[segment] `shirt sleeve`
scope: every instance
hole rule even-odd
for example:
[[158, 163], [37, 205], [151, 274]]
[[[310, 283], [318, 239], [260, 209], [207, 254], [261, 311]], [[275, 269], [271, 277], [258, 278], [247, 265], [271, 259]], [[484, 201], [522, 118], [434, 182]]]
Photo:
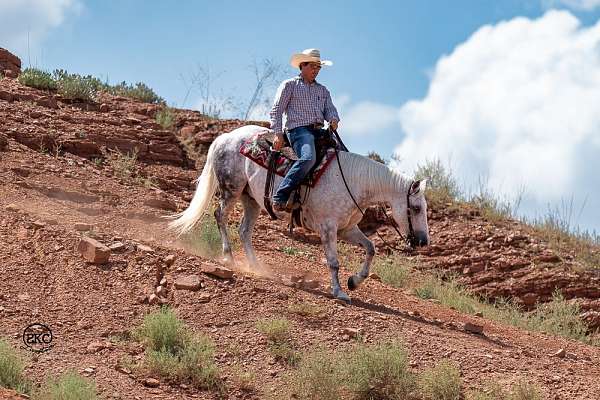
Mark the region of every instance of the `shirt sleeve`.
[[325, 119], [329, 122], [333, 120], [335, 120], [339, 122], [340, 119], [336, 108], [333, 104], [330, 93], [326, 88], [325, 90], [326, 94], [326, 98], [324, 114]]
[[271, 129], [277, 134], [282, 133], [282, 119], [283, 113], [286, 109], [288, 105], [291, 98], [292, 92], [292, 86], [289, 81], [284, 81], [279, 87], [276, 94], [274, 102], [270, 114], [270, 121]]

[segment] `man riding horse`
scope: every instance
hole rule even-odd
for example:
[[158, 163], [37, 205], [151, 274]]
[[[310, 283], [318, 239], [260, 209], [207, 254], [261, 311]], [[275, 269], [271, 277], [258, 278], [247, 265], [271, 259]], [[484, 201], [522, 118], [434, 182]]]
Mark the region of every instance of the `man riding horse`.
[[294, 68], [299, 68], [300, 75], [282, 82], [278, 89], [270, 115], [272, 129], [276, 135], [273, 147], [277, 150], [282, 149], [284, 142], [284, 133], [282, 117], [286, 116], [285, 128], [290, 143], [298, 158], [286, 174], [273, 197], [273, 208], [277, 211], [289, 211], [288, 201], [292, 192], [302, 181], [316, 163], [315, 138], [315, 132], [323, 126], [324, 121], [327, 121], [333, 130], [337, 130], [339, 119], [337, 111], [331, 100], [331, 96], [327, 88], [315, 80], [320, 70], [323, 65], [332, 65], [331, 61], [320, 59], [320, 52], [316, 49], [306, 49], [302, 53], [294, 54], [290, 62]]

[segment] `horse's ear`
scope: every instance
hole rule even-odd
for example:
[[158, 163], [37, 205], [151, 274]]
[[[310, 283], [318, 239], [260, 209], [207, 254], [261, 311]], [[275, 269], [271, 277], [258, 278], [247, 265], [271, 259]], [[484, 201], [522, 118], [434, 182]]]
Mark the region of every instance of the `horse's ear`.
[[424, 191], [426, 189], [426, 185], [427, 179], [421, 179], [423, 180], [413, 182], [410, 189], [410, 195], [415, 195], [419, 193], [420, 191]]

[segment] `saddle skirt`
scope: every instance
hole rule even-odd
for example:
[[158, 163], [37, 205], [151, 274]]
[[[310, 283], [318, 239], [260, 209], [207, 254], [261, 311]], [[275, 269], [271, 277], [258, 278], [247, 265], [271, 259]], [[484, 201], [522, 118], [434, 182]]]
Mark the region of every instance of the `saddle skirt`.
[[[243, 155], [262, 167], [268, 169], [268, 160], [271, 150], [270, 148], [275, 136], [269, 129], [255, 134], [241, 145], [239, 152]], [[314, 187], [331, 162], [335, 157], [336, 153], [334, 148], [328, 148], [321, 160], [318, 160], [316, 165], [302, 183]], [[275, 161], [275, 168], [274, 172], [278, 175], [284, 177], [293, 164], [298, 158], [292, 148], [285, 147], [280, 150], [280, 155]]]

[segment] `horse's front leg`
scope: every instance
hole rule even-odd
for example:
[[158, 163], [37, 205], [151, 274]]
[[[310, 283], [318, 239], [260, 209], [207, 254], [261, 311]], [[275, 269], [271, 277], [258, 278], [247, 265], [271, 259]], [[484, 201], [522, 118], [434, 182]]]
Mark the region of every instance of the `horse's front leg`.
[[349, 303], [351, 298], [341, 289], [338, 276], [339, 272], [339, 263], [337, 255], [337, 225], [333, 224], [326, 224], [321, 225], [320, 234], [331, 275], [331, 280], [332, 294], [334, 298], [342, 300]]
[[375, 253], [375, 248], [373, 244], [356, 225], [340, 233], [340, 238], [352, 244], [359, 245], [365, 249], [366, 255], [365, 260], [359, 273], [352, 276], [348, 279], [348, 288], [351, 290], [357, 289], [360, 284], [369, 276], [370, 266]]

